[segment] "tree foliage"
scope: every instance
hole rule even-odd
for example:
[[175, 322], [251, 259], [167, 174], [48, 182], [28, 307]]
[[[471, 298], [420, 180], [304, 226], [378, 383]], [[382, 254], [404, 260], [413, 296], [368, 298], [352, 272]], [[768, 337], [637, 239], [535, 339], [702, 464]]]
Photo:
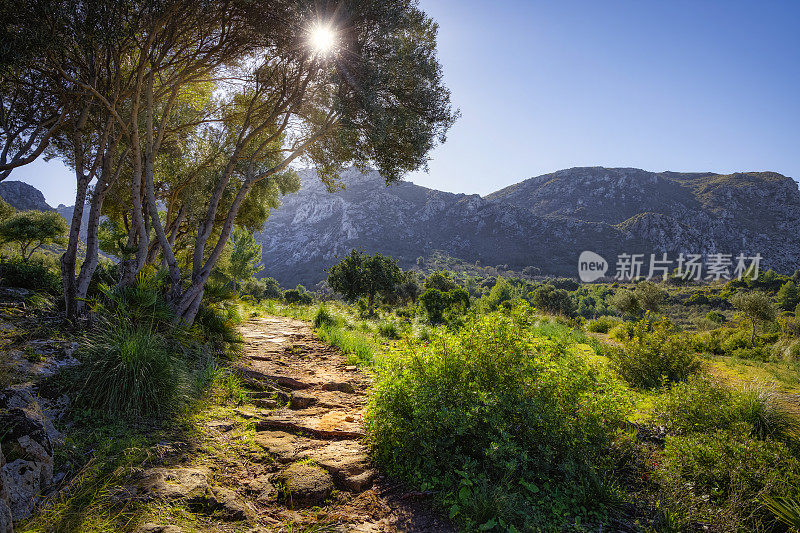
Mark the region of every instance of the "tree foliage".
[[340, 294], [348, 301], [353, 302], [363, 297], [367, 297], [369, 309], [373, 309], [375, 296], [388, 294], [394, 291], [403, 280], [402, 273], [395, 260], [390, 257], [377, 254], [371, 256], [362, 251], [353, 249], [350, 254], [328, 270], [328, 284], [334, 291]]
[[56, 212], [24, 211], [12, 215], [0, 223], [0, 241], [18, 244], [23, 260], [27, 262], [35, 251], [45, 245], [53, 243], [62, 243], [67, 230], [66, 221]]
[[[236, 225], [252, 230], [259, 229], [281, 195], [297, 189], [297, 177], [288, 165], [301, 157], [331, 189], [338, 187], [337, 177], [343, 166], [376, 167], [388, 183], [426, 165], [429, 151], [440, 142], [455, 119], [436, 54], [437, 25], [412, 1], [354, 0], [338, 5], [286, 0], [232, 0], [228, 2], [85, 0], [69, 3], [20, 0], [8, 14], [10, 23], [0, 29], [14, 46], [4, 48], [0, 83], [4, 97], [0, 122], [0, 139], [12, 159], [0, 161], [0, 174], [39, 155], [43, 149], [65, 161], [75, 172], [77, 191], [67, 249], [62, 260], [67, 312], [77, 314], [97, 264], [101, 214], [125, 237], [110, 240], [120, 252], [120, 285], [129, 285], [146, 264], [164, 264], [170, 273], [166, 296], [179, 321], [191, 322], [200, 305], [205, 287]], [[322, 21], [336, 33], [335, 49], [326, 54], [312, 48], [308, 30]], [[85, 261], [77, 268], [77, 242], [85, 205], [89, 211]], [[27, 115], [21, 102], [36, 103]], [[31, 146], [19, 145], [22, 138], [35, 139]]]
[[254, 277], [257, 273], [261, 272], [264, 268], [261, 264], [262, 256], [262, 246], [256, 243], [254, 235], [245, 229], [236, 227], [231, 237], [231, 242], [233, 247], [229, 261], [229, 271], [233, 278], [235, 286]]
[[775, 320], [777, 316], [777, 311], [772, 301], [766, 293], [759, 291], [754, 291], [750, 292], [740, 292], [734, 295], [731, 299], [731, 304], [745, 315], [750, 320], [752, 327], [751, 340], [751, 344], [755, 345], [756, 326], [761, 322], [770, 322]]

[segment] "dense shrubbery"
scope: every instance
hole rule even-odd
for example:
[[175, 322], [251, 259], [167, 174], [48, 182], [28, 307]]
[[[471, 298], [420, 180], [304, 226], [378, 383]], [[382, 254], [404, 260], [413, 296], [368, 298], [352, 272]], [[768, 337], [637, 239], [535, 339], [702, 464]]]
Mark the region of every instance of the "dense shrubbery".
[[613, 378], [560, 344], [532, 334], [530, 321], [519, 310], [512, 317], [494, 312], [469, 322], [457, 333], [439, 333], [423, 352], [408, 346], [381, 361], [368, 415], [369, 431], [376, 445], [376, 458], [384, 467], [421, 487], [439, 491], [452, 516], [471, 529], [491, 529], [491, 525], [522, 530], [541, 528], [552, 529], [575, 521], [598, 522], [613, 497], [613, 475], [607, 469], [607, 452], [610, 438], [623, 419], [629, 403]]
[[618, 337], [623, 343], [622, 348], [611, 348], [609, 352], [612, 368], [624, 379], [634, 387], [646, 388], [654, 388], [666, 383], [681, 381], [699, 370], [700, 364], [693, 349], [687, 341], [676, 334], [671, 323], [665, 319], [655, 322], [641, 321], [629, 326], [630, 329], [625, 336]]
[[790, 439], [797, 428], [794, 417], [783, 408], [771, 388], [764, 384], [750, 386], [743, 389], [732, 389], [704, 376], [695, 376], [682, 383], [676, 383], [666, 392], [657, 398], [654, 409], [654, 418], [655, 422], [666, 427], [671, 434], [684, 434], [694, 432], [705, 432], [719, 429], [730, 430], [744, 427], [751, 436], [758, 438], [772, 437], [781, 440]]
[[588, 323], [587, 330], [591, 332], [602, 333], [609, 333], [611, 329], [620, 324], [620, 320], [616, 318], [609, 316], [602, 316]]
[[0, 282], [5, 285], [43, 292], [53, 295], [58, 295], [61, 291], [62, 283], [59, 269], [54, 259], [50, 259], [43, 256], [36, 256], [32, 260], [24, 261], [20, 258], [0, 258]]
[[660, 486], [665, 500], [689, 523], [711, 522], [721, 531], [765, 531], [774, 519], [762, 503], [766, 497], [797, 497], [800, 484], [800, 463], [783, 442], [768, 439], [764, 440], [752, 439], [740, 429], [732, 429], [672, 436], [667, 436], [662, 459], [655, 470], [655, 479]]
[[429, 288], [419, 298], [421, 306], [424, 310], [431, 324], [439, 324], [445, 321], [447, 314], [456, 315], [462, 315], [470, 305], [469, 293], [466, 290], [459, 288], [452, 289], [446, 293], [434, 288]]

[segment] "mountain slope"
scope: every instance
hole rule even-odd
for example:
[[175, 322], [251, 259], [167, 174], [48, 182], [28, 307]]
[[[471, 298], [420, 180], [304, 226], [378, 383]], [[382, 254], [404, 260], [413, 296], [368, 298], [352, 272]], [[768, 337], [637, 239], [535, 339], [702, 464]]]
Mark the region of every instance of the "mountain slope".
[[323, 270], [354, 247], [389, 254], [406, 267], [437, 249], [466, 261], [508, 265], [516, 270], [532, 264], [549, 274], [575, 275], [578, 254], [585, 249], [594, 250], [614, 263], [618, 253], [761, 253], [769, 265], [784, 271], [796, 268], [800, 254], [800, 194], [794, 181], [774, 173], [755, 173], [735, 175], [655, 173], [634, 169], [597, 168], [570, 169], [525, 181], [482, 198], [476, 195], [444, 193], [405, 182], [386, 187], [378, 174], [347, 170], [342, 177], [346, 190], [329, 194], [311, 170], [301, 172], [301, 191], [286, 197], [283, 205], [274, 212], [257, 238], [263, 245], [265, 272], [287, 285], [316, 283], [325, 277]]

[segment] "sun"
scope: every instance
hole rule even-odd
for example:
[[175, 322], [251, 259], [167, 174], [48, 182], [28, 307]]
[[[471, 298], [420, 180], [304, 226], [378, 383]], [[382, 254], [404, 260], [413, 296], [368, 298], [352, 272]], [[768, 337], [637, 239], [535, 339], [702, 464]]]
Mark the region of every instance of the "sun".
[[309, 41], [312, 48], [318, 55], [327, 55], [334, 51], [336, 44], [336, 33], [330, 26], [322, 24], [316, 24], [311, 30], [309, 36]]

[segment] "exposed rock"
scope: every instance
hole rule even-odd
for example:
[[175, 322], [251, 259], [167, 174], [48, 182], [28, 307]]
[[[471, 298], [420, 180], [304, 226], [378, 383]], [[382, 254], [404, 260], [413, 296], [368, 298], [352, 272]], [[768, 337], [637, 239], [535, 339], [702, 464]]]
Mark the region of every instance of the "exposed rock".
[[355, 392], [355, 390], [352, 384], [345, 382], [330, 382], [322, 384], [322, 389], [326, 391], [337, 391], [351, 394]]
[[220, 487], [212, 487], [209, 482], [207, 473], [203, 469], [193, 468], [164, 468], [160, 467], [148, 470], [138, 485], [139, 492], [146, 497], [174, 501], [183, 501], [190, 509], [207, 514], [218, 514], [226, 520], [241, 520], [246, 517], [245, 509], [233, 491]]
[[290, 501], [293, 506], [305, 506], [318, 504], [327, 498], [334, 488], [333, 481], [330, 474], [326, 471], [318, 467], [305, 464], [293, 464], [276, 476], [276, 482], [282, 485], [285, 490], [285, 498]]
[[271, 430], [282, 430], [297, 433], [307, 434], [319, 439], [357, 439], [365, 436], [359, 425], [347, 411], [339, 411], [313, 408], [300, 411], [292, 411], [284, 408], [275, 411], [268, 417], [257, 422], [256, 427], [258, 431]]
[[177, 526], [171, 525], [160, 525], [152, 523], [146, 523], [138, 528], [137, 533], [182, 533], [183, 530]]
[[0, 197], [17, 210], [28, 210], [51, 211], [54, 209], [48, 205], [42, 193], [34, 187], [26, 183], [18, 181], [5, 180], [0, 183]]
[[9, 487], [2, 473], [2, 469], [6, 463], [4, 455], [0, 447], [0, 533], [13, 533], [12, 513], [10, 505], [10, 500]]
[[14, 521], [29, 517], [45, 489], [51, 485], [53, 474], [53, 442], [60, 439], [60, 434], [45, 415], [34, 398], [31, 385], [21, 385], [0, 391], [0, 427], [5, 428], [0, 438], [5, 463], [0, 470], [0, 477]]
[[316, 397], [311, 395], [300, 393], [295, 393], [291, 395], [290, 404], [290, 409], [304, 409], [312, 406], [318, 401]]

